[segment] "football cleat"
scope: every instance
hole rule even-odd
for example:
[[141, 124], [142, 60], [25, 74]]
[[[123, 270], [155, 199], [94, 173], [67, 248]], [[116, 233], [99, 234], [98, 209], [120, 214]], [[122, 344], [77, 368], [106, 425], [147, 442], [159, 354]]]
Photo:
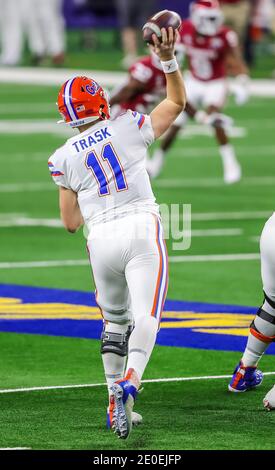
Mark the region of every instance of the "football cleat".
[[275, 386], [273, 386], [273, 387], [266, 395], [263, 401], [263, 404], [266, 410], [269, 411], [274, 410], [275, 408]]
[[263, 379], [263, 373], [255, 367], [245, 367], [241, 361], [237, 366], [234, 372], [230, 383], [228, 386], [228, 390], [231, 392], [244, 392], [252, 389], [258, 386], [262, 383]]
[[[112, 429], [113, 417], [114, 402], [113, 395], [110, 399], [110, 403], [108, 407], [107, 408], [107, 416], [106, 425], [108, 429]], [[142, 415], [139, 414], [139, 413], [132, 411], [132, 425], [135, 426], [141, 425], [143, 420]]]
[[112, 422], [112, 428], [119, 438], [127, 439], [132, 429], [133, 422], [132, 421], [132, 412], [134, 404], [138, 391], [140, 383], [136, 373], [133, 368], [129, 370], [125, 378], [114, 383], [111, 389], [113, 396], [113, 406], [111, 424]]

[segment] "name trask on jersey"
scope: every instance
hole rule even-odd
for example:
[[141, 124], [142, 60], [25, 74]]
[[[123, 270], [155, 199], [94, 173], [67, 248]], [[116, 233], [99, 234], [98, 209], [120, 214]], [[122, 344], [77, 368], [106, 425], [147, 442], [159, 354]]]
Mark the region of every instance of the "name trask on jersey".
[[101, 142], [111, 137], [112, 137], [111, 129], [107, 127], [104, 128], [99, 130], [98, 130], [92, 134], [87, 136], [88, 137], [83, 138], [72, 143], [72, 145], [78, 153], [87, 149], [88, 149], [96, 144]]
[[155, 140], [150, 117], [136, 112], [128, 111], [114, 120], [102, 121], [97, 123], [92, 127], [71, 138], [53, 154], [48, 163], [50, 172], [55, 183], [59, 186], [72, 190], [77, 193], [78, 203], [84, 220], [88, 225], [102, 222], [127, 213], [148, 212], [158, 215], [159, 211], [145, 166], [147, 147]]

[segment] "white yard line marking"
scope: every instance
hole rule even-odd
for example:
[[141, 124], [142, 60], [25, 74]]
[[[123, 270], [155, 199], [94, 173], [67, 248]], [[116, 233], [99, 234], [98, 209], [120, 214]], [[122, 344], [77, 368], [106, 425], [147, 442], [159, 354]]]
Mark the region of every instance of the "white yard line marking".
[[[191, 147], [189, 143], [188, 146], [180, 148], [171, 149], [167, 157], [169, 161], [169, 159], [183, 159], [192, 158], [190, 159], [199, 158], [210, 158], [212, 157], [216, 159], [218, 156], [218, 150], [217, 146], [195, 147]], [[264, 155], [266, 158], [272, 158], [275, 152], [275, 146], [256, 146], [252, 147], [248, 146], [238, 145], [237, 150], [238, 156], [245, 157], [260, 156], [262, 159]]]
[[[19, 216], [9, 216], [5, 217], [0, 215], [0, 227], [38, 227], [59, 228], [63, 229], [64, 227], [60, 219], [44, 219], [27, 217]], [[191, 232], [187, 231], [183, 232], [185, 237], [189, 236], [196, 237], [206, 237], [229, 236], [239, 236], [243, 234], [243, 230], [239, 228], [231, 228], [229, 229], [204, 229], [192, 230]], [[164, 221], [164, 226], [169, 224]]]
[[260, 242], [260, 237], [259, 235], [257, 236], [253, 236], [249, 237], [249, 239], [251, 242], [258, 243]]
[[52, 102], [45, 102], [27, 103], [21, 102], [23, 103], [9, 103], [0, 105], [0, 114], [8, 115], [17, 114], [21, 114], [24, 116], [27, 114], [31, 114], [35, 113], [42, 114], [51, 112], [53, 114], [57, 115], [57, 109]]
[[40, 182], [36, 183], [32, 182], [20, 183], [6, 183], [0, 184], [0, 193], [7, 193], [28, 192], [39, 192], [43, 190], [44, 191], [52, 191], [56, 190], [56, 186], [52, 183], [54, 182], [49, 181], [48, 183], [46, 182]]
[[[119, 85], [124, 82], [127, 76], [127, 72], [120, 72], [98, 71], [83, 69], [69, 69], [59, 68], [61, 69], [45, 68], [41, 69], [32, 67], [16, 67], [16, 74], [11, 74], [10, 67], [1, 67], [0, 72], [0, 82], [9, 84], [13, 83], [22, 84], [48, 85], [50, 86], [55, 85], [59, 86], [71, 77], [78, 75], [90, 75], [104, 87], [111, 87]], [[250, 85], [250, 92], [251, 96], [270, 97], [275, 96], [275, 87], [274, 80], [270, 79], [252, 79]], [[234, 81], [230, 79], [229, 83], [231, 88]]]
[[[187, 139], [191, 138], [195, 136], [202, 136], [213, 137], [214, 134], [214, 130], [210, 126], [194, 124], [190, 124], [190, 122], [189, 121], [185, 128], [181, 131], [180, 130], [179, 136], [183, 139]], [[247, 133], [247, 132], [246, 128], [242, 127], [233, 126], [233, 127], [228, 128], [227, 132], [229, 136], [229, 137], [236, 138], [242, 138], [246, 137]]]
[[[58, 390], [67, 389], [88, 388], [92, 388], [106, 386], [106, 383], [96, 383], [92, 384], [85, 384], [63, 385], [51, 386], [31, 387], [11, 389], [0, 389], [0, 394], [17, 393], [37, 391]], [[208, 376], [180, 377], [166, 378], [148, 379], [142, 380], [142, 384], [147, 383], [158, 383], [181, 382], [189, 381], [206, 380], [212, 380], [227, 379], [232, 377], [232, 373], [231, 375], [220, 375]], [[263, 376], [270, 376], [275, 375], [274, 371], [270, 372], [265, 372]]]
[[[228, 187], [223, 182], [222, 178], [193, 178], [187, 179], [184, 178], [180, 179], [161, 179], [153, 181], [153, 186], [159, 188], [187, 188], [218, 187]], [[269, 176], [262, 176], [258, 177], [244, 177], [238, 185], [252, 186], [267, 185], [275, 185], [275, 177]]]
[[12, 217], [7, 216], [6, 218], [0, 216], [0, 227], [26, 227], [30, 226], [41, 227], [60, 228], [64, 228], [64, 227], [60, 219], [49, 219], [25, 217], [22, 216]]
[[11, 448], [7, 447], [9, 448], [0, 448], [0, 451], [12, 451], [21, 450], [19, 451], [24, 450], [32, 450], [32, 448], [30, 447], [9, 447]]
[[[29, 152], [31, 153], [25, 152], [15, 152], [17, 153], [12, 153], [12, 163], [19, 162], [25, 162], [25, 163], [30, 161], [35, 162], [40, 164], [44, 161], [46, 164], [49, 158], [49, 153], [43, 152]], [[6, 158], [6, 154], [0, 153], [0, 160]]]
[[[206, 212], [200, 213], [192, 212], [191, 217], [191, 221], [208, 221], [231, 220], [247, 220], [266, 219], [272, 215], [272, 211], [247, 211], [225, 212]], [[44, 221], [46, 220], [58, 222], [56, 221], [60, 219], [35, 219], [31, 217], [31, 215], [24, 213], [0, 213], [0, 223], [4, 223], [6, 221], [12, 221], [16, 219], [21, 219], [40, 220]], [[172, 214], [172, 220], [178, 220], [178, 215], [173, 213]], [[179, 214], [179, 215], [182, 220], [182, 214]]]
[[[227, 254], [199, 255], [169, 256], [169, 263], [194, 262], [212, 262], [243, 261], [256, 260], [260, 259], [259, 253], [248, 253], [244, 254]], [[21, 269], [38, 268], [50, 268], [59, 267], [82, 266], [88, 266], [89, 264], [88, 260], [82, 259], [78, 260], [60, 260], [38, 261], [16, 262], [0, 262], [0, 269]]]
[[248, 211], [244, 212], [219, 212], [191, 213], [191, 221], [206, 221], [227, 220], [242, 220], [246, 219], [247, 220], [266, 219], [272, 215], [272, 211]]
[[42, 134], [47, 133], [68, 136], [73, 136], [72, 130], [64, 125], [58, 125], [56, 120], [43, 120], [0, 120], [0, 134], [25, 134]]
[[[217, 187], [230, 188], [224, 184], [222, 178], [183, 178], [181, 179], [161, 179], [153, 181], [153, 186], [159, 188], [189, 188]], [[56, 190], [56, 186], [51, 181], [47, 182], [42, 182], [8, 183], [4, 183], [0, 184], [0, 193], [34, 192], [47, 191], [52, 191]], [[247, 186], [258, 186], [262, 185], [271, 186], [275, 185], [275, 177], [271, 176], [261, 176], [257, 177], [246, 177], [242, 179], [238, 186], [242, 185]]]
[[28, 268], [46, 268], [55, 267], [78, 266], [84, 266], [89, 265], [89, 264], [88, 260], [82, 259], [80, 260], [59, 260], [41, 261], [19, 262], [1, 262], [0, 265], [0, 269], [14, 269], [23, 268], [21, 269]]
[[28, 67], [16, 67], [16, 74], [11, 74], [10, 67], [1, 67], [0, 72], [0, 83], [6, 83], [10, 84], [13, 83], [33, 85], [43, 85], [50, 86], [55, 85], [59, 86], [73, 76], [82, 75], [92, 75], [92, 77], [104, 87], [111, 87], [120, 85], [127, 79], [127, 72], [120, 72], [98, 71], [83, 69], [67, 69], [59, 68], [61, 69], [43, 68], [43, 69]]
[[218, 262], [237, 261], [241, 261], [260, 260], [260, 253], [247, 253], [245, 254], [234, 254], [212, 255], [197, 255], [169, 256], [169, 263], [176, 263], [197, 262]]
[[205, 238], [209, 237], [228, 236], [239, 236], [243, 234], [243, 230], [239, 228], [233, 228], [229, 229], [200, 229], [188, 231], [186, 230], [183, 231], [183, 236], [186, 237], [190, 237], [188, 236], [195, 237], [200, 237]]

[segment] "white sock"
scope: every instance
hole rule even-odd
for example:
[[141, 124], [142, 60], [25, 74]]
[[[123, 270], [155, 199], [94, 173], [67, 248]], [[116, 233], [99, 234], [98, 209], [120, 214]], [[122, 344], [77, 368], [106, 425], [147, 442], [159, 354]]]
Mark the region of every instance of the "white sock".
[[[105, 374], [109, 395], [112, 394], [110, 390], [113, 384], [118, 380], [122, 379], [124, 376], [127, 356], [120, 356], [116, 354], [107, 352], [107, 353], [102, 354], [102, 358]], [[122, 324], [118, 324], [107, 322], [105, 326], [105, 330], [106, 332], [123, 334], [127, 332], [130, 323]]]
[[242, 362], [245, 367], [257, 367], [258, 363], [265, 351], [269, 345], [269, 344], [266, 343], [260, 340], [255, 337], [250, 333], [248, 338], [247, 345], [242, 358]]
[[228, 168], [227, 167], [238, 163], [235, 153], [234, 147], [230, 144], [226, 144], [224, 145], [220, 145], [219, 149], [223, 164], [224, 168]]
[[153, 317], [148, 315], [148, 316], [143, 315], [135, 319], [135, 327], [130, 337], [129, 344], [128, 352], [127, 370], [132, 368], [137, 372], [138, 377], [140, 381], [148, 362], [155, 344], [158, 327], [158, 321]]
[[[269, 345], [269, 343], [262, 341], [254, 336], [250, 333], [248, 339], [247, 345], [242, 359], [244, 366], [252, 366], [256, 367], [259, 361]], [[267, 337], [275, 337], [275, 325], [265, 320], [258, 316], [256, 316], [254, 322], [255, 326], [259, 332], [263, 335]], [[275, 310], [265, 301], [262, 308], [264, 311], [275, 317]]]

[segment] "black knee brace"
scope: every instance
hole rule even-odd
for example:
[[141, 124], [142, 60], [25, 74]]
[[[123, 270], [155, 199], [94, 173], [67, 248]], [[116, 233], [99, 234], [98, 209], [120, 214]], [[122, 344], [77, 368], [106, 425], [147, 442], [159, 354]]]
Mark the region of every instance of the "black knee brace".
[[259, 308], [259, 309], [256, 315], [260, 318], [274, 325], [275, 325], [275, 316], [272, 315], [263, 310], [261, 309], [263, 308]]
[[255, 318], [252, 322], [250, 326], [250, 330], [251, 334], [260, 340], [267, 343], [275, 342], [275, 336], [267, 336], [263, 334], [259, 331], [255, 325], [255, 321], [256, 317], [258, 317], [273, 325], [275, 325], [275, 317], [260, 308], [258, 310]]
[[128, 344], [130, 335], [134, 327], [129, 326], [127, 332], [122, 334], [118, 333], [106, 332], [104, 327], [101, 337], [101, 354], [109, 353], [113, 353], [123, 357], [128, 355]]
[[265, 299], [272, 308], [275, 309], [275, 302], [267, 296], [267, 295], [264, 291], [264, 295]]

